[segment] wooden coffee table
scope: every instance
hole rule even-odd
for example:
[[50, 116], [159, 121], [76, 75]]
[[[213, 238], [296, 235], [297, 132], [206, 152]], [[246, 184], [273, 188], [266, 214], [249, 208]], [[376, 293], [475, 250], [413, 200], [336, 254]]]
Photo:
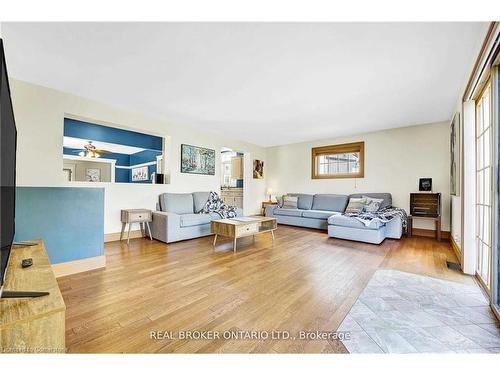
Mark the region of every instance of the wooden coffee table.
[[213, 245], [214, 247], [219, 236], [229, 237], [233, 239], [233, 251], [236, 252], [237, 242], [238, 238], [249, 236], [253, 236], [260, 233], [271, 232], [272, 238], [274, 242], [274, 232], [277, 228], [277, 223], [275, 218], [265, 217], [238, 217], [236, 218], [215, 220], [211, 222], [211, 229], [213, 234], [215, 234]]

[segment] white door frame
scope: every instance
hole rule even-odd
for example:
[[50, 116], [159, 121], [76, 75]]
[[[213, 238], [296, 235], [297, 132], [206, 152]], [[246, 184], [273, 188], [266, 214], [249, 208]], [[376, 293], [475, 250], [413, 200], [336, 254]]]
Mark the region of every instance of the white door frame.
[[476, 246], [475, 242], [476, 222], [476, 174], [475, 170], [476, 166], [475, 135], [475, 100], [469, 100], [463, 104], [463, 193], [462, 191], [464, 201], [463, 206], [463, 226], [462, 230], [463, 246], [462, 251], [463, 261], [462, 265], [464, 274], [475, 275], [476, 267]]

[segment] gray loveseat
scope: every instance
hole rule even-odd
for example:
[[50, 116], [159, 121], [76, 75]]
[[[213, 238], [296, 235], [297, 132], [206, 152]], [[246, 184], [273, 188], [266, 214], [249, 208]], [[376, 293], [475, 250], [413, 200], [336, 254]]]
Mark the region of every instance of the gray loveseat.
[[378, 244], [386, 238], [400, 239], [402, 235], [402, 224], [401, 219], [397, 217], [387, 223], [383, 223], [377, 220], [373, 220], [368, 227], [355, 218], [341, 215], [343, 214], [351, 197], [358, 198], [364, 195], [385, 200], [381, 204], [381, 209], [392, 205], [392, 197], [390, 193], [365, 193], [348, 195], [334, 194], [287, 194], [298, 197], [297, 209], [283, 208], [275, 206], [266, 206], [266, 216], [275, 217], [278, 223], [304, 227], [328, 230], [328, 235], [332, 237]]
[[[210, 225], [212, 220], [217, 220], [221, 217], [216, 213], [203, 214], [197, 213], [202, 210], [209, 197], [209, 192], [196, 192], [192, 193], [164, 193], [159, 196], [159, 201], [157, 204], [157, 210], [153, 212], [153, 219], [151, 227], [152, 238], [168, 243], [210, 235], [211, 231]], [[237, 216], [242, 216], [242, 210], [237, 208]]]

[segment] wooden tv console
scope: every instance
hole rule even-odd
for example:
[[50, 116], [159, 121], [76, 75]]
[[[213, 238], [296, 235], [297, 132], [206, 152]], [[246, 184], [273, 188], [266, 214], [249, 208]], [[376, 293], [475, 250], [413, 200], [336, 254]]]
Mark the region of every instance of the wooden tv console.
[[[4, 290], [15, 291], [48, 291], [51, 295], [35, 298], [9, 299], [0, 299], [0, 353], [62, 353], [66, 352], [65, 341], [65, 314], [66, 308], [49, 260], [46, 250], [42, 241], [34, 241], [38, 245], [26, 247], [14, 246], [11, 251], [7, 269]], [[32, 258], [34, 263], [31, 267], [23, 269], [21, 265], [22, 259]]]

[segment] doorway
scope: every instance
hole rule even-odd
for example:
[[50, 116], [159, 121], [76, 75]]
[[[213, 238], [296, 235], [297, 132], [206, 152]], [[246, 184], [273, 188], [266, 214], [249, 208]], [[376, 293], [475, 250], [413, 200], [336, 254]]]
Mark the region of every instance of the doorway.
[[243, 209], [244, 195], [244, 154], [229, 148], [223, 147], [221, 151], [221, 197], [226, 204], [242, 209]]

